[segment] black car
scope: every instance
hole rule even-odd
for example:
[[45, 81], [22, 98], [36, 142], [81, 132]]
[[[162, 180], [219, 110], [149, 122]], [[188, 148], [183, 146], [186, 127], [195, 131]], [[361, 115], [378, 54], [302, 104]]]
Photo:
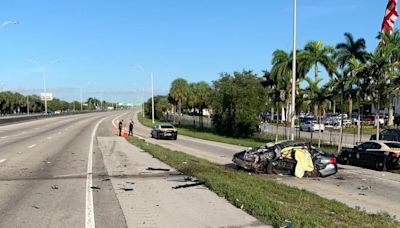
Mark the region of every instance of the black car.
[[[253, 171], [258, 173], [277, 174], [282, 174], [293, 175], [298, 161], [294, 159], [296, 151], [299, 148], [307, 150], [311, 156], [314, 169], [315, 170], [305, 173], [306, 176], [328, 176], [337, 173], [336, 157], [335, 156], [321, 151], [313, 147], [308, 143], [293, 141], [282, 141], [284, 142], [273, 143], [269, 143], [264, 146], [249, 149], [236, 153], [233, 158], [233, 162], [239, 167], [244, 169]], [[284, 152], [288, 152], [292, 153], [291, 156], [285, 156]]]
[[393, 141], [380, 141], [368, 141], [361, 144], [352, 148], [343, 148], [341, 152], [338, 157], [338, 159], [342, 164], [349, 165], [357, 165], [372, 168], [381, 171], [389, 169], [400, 169], [400, 143]]
[[[400, 142], [400, 129], [386, 129], [382, 131], [381, 131], [379, 135], [379, 140], [393, 141], [397, 141]], [[376, 138], [376, 134], [372, 135], [371, 134], [370, 140], [377, 140]]]

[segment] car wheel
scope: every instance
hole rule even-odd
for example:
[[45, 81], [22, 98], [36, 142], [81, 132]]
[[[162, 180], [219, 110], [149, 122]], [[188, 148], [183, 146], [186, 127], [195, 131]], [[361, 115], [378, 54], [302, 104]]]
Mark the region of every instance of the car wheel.
[[157, 139], [160, 139], [159, 133], [157, 131], [156, 136], [155, 138]]
[[176, 134], [173, 138], [173, 140], [177, 140], [177, 136]]
[[376, 170], [381, 171], [386, 171], [387, 169], [386, 163], [386, 159], [385, 158], [382, 160], [377, 160], [376, 163]]
[[349, 165], [350, 164], [350, 160], [349, 157], [343, 156], [340, 157], [341, 164], [345, 165]]
[[273, 174], [273, 171], [272, 164], [273, 163], [269, 162], [266, 164], [265, 171], [267, 174]]
[[309, 126], [308, 131], [311, 132], [311, 128]]

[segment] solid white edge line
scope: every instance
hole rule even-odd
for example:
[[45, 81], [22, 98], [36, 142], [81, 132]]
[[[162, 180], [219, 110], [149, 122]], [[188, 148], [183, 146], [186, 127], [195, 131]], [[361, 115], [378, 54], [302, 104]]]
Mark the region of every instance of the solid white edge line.
[[94, 212], [93, 197], [93, 190], [91, 189], [92, 185], [92, 172], [93, 152], [93, 147], [95, 135], [98, 127], [103, 120], [107, 118], [108, 117], [104, 117], [104, 118], [97, 122], [92, 132], [91, 137], [88, 156], [87, 174], [86, 191], [86, 197], [85, 218], [85, 227], [88, 228], [95, 228]]

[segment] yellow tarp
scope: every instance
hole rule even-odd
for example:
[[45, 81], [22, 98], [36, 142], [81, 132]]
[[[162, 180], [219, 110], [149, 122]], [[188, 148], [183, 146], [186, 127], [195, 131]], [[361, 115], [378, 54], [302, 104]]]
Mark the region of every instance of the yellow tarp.
[[302, 178], [304, 175], [306, 171], [313, 171], [314, 169], [312, 158], [308, 150], [304, 149], [295, 149], [295, 159], [297, 162], [295, 170], [295, 176], [299, 178]]

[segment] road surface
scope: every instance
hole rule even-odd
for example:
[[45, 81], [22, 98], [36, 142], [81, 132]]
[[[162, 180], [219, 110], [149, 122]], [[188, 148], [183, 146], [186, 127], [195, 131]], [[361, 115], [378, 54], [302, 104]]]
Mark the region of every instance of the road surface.
[[[272, 179], [285, 184], [307, 190], [329, 199], [334, 199], [344, 203], [352, 207], [359, 207], [373, 213], [382, 212], [386, 212], [394, 216], [400, 214], [400, 175], [388, 172], [382, 172], [351, 166], [339, 165], [339, 173], [335, 175], [325, 178], [306, 178], [300, 179], [290, 176], [268, 175], [263, 175], [267, 178]], [[244, 149], [243, 147], [227, 144], [209, 141], [178, 135], [178, 140], [158, 140], [150, 138], [150, 128], [140, 125], [135, 114], [135, 122], [134, 133], [142, 137], [147, 141], [161, 145], [168, 148], [185, 152], [224, 165], [231, 166], [233, 154]]]
[[122, 116], [127, 120], [133, 113], [125, 112], [107, 112], [58, 117], [8, 125], [0, 127], [0, 227], [106, 227], [231, 227], [235, 225], [242, 227], [265, 227], [259, 221], [233, 206], [204, 187], [191, 188], [172, 191], [171, 186], [181, 183], [182, 176], [171, 177], [164, 173], [160, 174], [144, 170], [148, 166], [166, 166], [120, 137], [113, 135], [112, 122]]

